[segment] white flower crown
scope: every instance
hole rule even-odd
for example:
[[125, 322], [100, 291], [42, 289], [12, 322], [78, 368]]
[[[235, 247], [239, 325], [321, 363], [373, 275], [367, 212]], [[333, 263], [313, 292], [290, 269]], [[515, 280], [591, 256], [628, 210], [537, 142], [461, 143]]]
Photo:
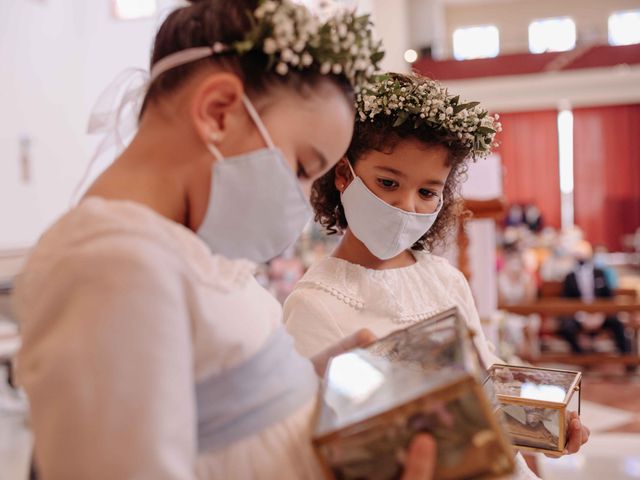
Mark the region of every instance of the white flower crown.
[[372, 121], [378, 115], [384, 115], [394, 120], [392, 127], [398, 127], [406, 122], [412, 122], [414, 128], [426, 127], [437, 131], [449, 133], [470, 150], [469, 154], [474, 160], [488, 156], [495, 145], [494, 141], [496, 133], [501, 131], [501, 125], [498, 121], [499, 115], [488, 115], [488, 111], [480, 107], [478, 102], [460, 102], [460, 96], [449, 95], [447, 89], [436, 81], [415, 75], [389, 73], [376, 77], [372, 83], [363, 88], [356, 98], [356, 104], [358, 111], [358, 121], [363, 122]]
[[261, 51], [269, 57], [269, 68], [274, 68], [275, 72], [284, 76], [291, 70], [316, 70], [323, 74], [344, 75], [357, 90], [378, 71], [378, 65], [384, 54], [380, 43], [372, 38], [370, 15], [357, 16], [354, 12], [344, 10], [336, 12], [323, 21], [304, 6], [288, 0], [263, 0], [255, 11], [249, 16], [254, 26], [244, 39], [230, 44], [217, 43], [212, 47], [215, 53], [231, 52], [240, 55], [253, 51]]

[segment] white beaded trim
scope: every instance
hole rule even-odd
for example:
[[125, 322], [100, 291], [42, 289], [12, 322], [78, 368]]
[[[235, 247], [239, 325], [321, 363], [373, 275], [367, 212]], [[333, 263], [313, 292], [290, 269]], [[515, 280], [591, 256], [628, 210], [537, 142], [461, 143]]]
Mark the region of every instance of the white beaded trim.
[[339, 290], [331, 286], [320, 283], [315, 282], [311, 283], [301, 282], [311, 287], [317, 289], [324, 291], [335, 297], [339, 300], [348, 305], [358, 310], [364, 309], [364, 302], [361, 301], [351, 296], [345, 294]]
[[[333, 296], [347, 305], [357, 310], [362, 310], [365, 306], [364, 302], [342, 292], [334, 287], [324, 284], [316, 282], [301, 282], [300, 286], [304, 285], [314, 289], [321, 290]], [[450, 308], [452, 306], [445, 306], [416, 314], [404, 314], [391, 319], [392, 322], [400, 325], [413, 324], [431, 317]]]
[[429, 311], [416, 314], [404, 314], [400, 316], [393, 319], [392, 320], [393, 323], [399, 324], [416, 323], [420, 321], [424, 320], [444, 311], [445, 311], [451, 307], [441, 307], [443, 308], [433, 309]]

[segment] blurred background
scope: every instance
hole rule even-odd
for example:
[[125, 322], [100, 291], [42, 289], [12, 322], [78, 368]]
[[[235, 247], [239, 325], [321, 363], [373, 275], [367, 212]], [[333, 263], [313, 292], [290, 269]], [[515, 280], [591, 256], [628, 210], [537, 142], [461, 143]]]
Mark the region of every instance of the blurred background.
[[[465, 205], [474, 217], [460, 228], [443, 254], [469, 277], [486, 331], [502, 357], [511, 361], [580, 369], [584, 372], [583, 417], [596, 434], [581, 454], [559, 460], [533, 458], [542, 477], [552, 479], [595, 478], [640, 479], [640, 383], [637, 371], [640, 294], [640, 0], [354, 0], [337, 3], [371, 14], [387, 51], [384, 69], [417, 72], [439, 80], [464, 97], [479, 101], [499, 115], [503, 128], [495, 155], [471, 167], [463, 192]], [[86, 173], [92, 180], [114, 157], [106, 153], [86, 172], [99, 141], [86, 134], [88, 118], [99, 95], [126, 68], [147, 68], [153, 35], [167, 14], [181, 2], [174, 0], [0, 0], [0, 91], [3, 99], [0, 114], [0, 365], [0, 479], [26, 479], [31, 440], [25, 424], [26, 403], [20, 391], [14, 388], [9, 367], [20, 341], [8, 302], [12, 278], [40, 234], [73, 203], [75, 190]], [[281, 257], [259, 268], [258, 279], [283, 301], [309, 265], [332, 250], [337, 240], [311, 224], [299, 242]], [[588, 292], [575, 280], [585, 263], [596, 278]], [[319, 8], [321, 1], [303, 0], [311, 8]]]

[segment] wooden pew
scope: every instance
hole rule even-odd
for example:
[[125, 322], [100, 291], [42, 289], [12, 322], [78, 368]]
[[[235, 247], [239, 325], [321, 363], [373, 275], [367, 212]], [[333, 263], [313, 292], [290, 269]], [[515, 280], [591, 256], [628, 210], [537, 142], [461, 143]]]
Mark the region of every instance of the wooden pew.
[[607, 299], [597, 299], [589, 304], [577, 299], [562, 298], [562, 282], [544, 282], [539, 289], [539, 298], [532, 302], [510, 305], [500, 305], [499, 309], [515, 314], [525, 316], [537, 314], [546, 319], [562, 316], [572, 316], [581, 311], [593, 313], [600, 313], [612, 315], [622, 313], [629, 313], [629, 321], [625, 322], [625, 327], [633, 332], [634, 354], [626, 356], [602, 353], [578, 355], [571, 353], [565, 354], [544, 353], [538, 357], [526, 359], [534, 363], [554, 362], [581, 365], [595, 365], [605, 363], [613, 363], [623, 365], [640, 365], [640, 357], [638, 353], [638, 340], [640, 329], [640, 299], [635, 289], [617, 289], [613, 298]]

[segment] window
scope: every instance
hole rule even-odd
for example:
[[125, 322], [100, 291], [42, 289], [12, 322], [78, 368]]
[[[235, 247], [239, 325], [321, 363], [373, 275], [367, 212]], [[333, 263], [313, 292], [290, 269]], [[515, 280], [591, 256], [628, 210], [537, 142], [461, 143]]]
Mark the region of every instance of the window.
[[157, 6], [156, 4], [156, 0], [113, 0], [114, 10], [114, 14], [117, 19], [124, 20], [129, 20], [153, 17], [155, 15]]
[[640, 43], [640, 10], [630, 10], [632, 11], [615, 12], [611, 14], [608, 20], [608, 32], [609, 44], [614, 46], [621, 45], [628, 45]]
[[529, 49], [531, 53], [537, 53], [567, 51], [573, 49], [576, 43], [576, 27], [574, 21], [567, 17], [558, 17], [538, 20], [531, 22], [529, 26]]
[[486, 25], [484, 26], [479, 26], [459, 28], [454, 31], [453, 36], [453, 44], [454, 58], [459, 60], [496, 57], [499, 52], [499, 32], [498, 28], [492, 25]]

